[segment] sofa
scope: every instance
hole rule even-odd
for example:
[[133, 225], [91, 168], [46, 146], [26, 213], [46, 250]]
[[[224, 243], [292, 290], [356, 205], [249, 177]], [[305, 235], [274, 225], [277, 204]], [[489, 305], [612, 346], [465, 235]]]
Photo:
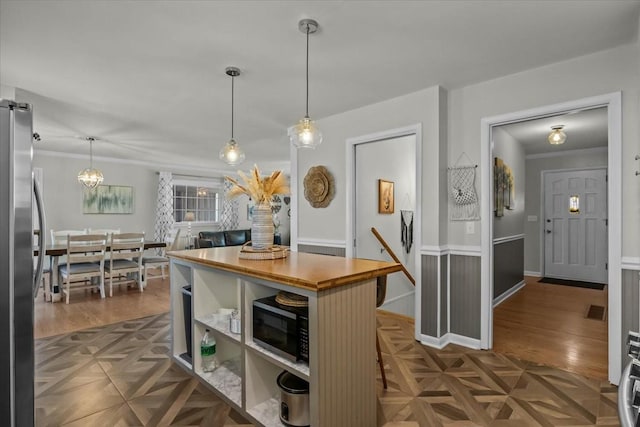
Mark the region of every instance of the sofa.
[[235, 246], [242, 245], [251, 240], [251, 229], [243, 229], [241, 230], [206, 231], [200, 231], [196, 243], [196, 248], [224, 247], [225, 246]]

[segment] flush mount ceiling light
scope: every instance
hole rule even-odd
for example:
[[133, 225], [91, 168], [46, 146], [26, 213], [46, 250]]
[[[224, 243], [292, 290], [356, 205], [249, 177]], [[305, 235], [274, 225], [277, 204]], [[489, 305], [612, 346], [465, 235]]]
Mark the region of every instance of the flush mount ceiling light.
[[241, 164], [245, 160], [245, 155], [243, 151], [235, 140], [234, 137], [234, 78], [240, 75], [240, 68], [230, 66], [225, 69], [226, 74], [231, 77], [231, 132], [231, 138], [219, 152], [219, 158], [229, 165], [234, 166]]
[[93, 168], [92, 151], [92, 144], [96, 139], [93, 137], [86, 137], [85, 140], [89, 142], [90, 146], [90, 167], [79, 172], [77, 177], [78, 181], [86, 187], [90, 189], [94, 188], [103, 182], [104, 177], [101, 171]]
[[567, 136], [563, 130], [564, 125], [557, 125], [551, 127], [552, 130], [548, 136], [548, 142], [553, 145], [558, 145], [562, 144], [567, 140]]
[[315, 33], [318, 29], [318, 22], [312, 19], [304, 19], [299, 22], [298, 26], [300, 31], [306, 34], [306, 113], [303, 119], [289, 130], [289, 135], [291, 143], [298, 148], [305, 147], [310, 148], [314, 148], [322, 143], [323, 138], [322, 134], [313, 121], [309, 118], [309, 34]]

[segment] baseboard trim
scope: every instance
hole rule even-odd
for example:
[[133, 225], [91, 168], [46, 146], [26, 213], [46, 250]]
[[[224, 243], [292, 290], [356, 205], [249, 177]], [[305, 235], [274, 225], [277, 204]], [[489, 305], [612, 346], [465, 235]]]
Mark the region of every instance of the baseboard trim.
[[523, 280], [511, 288], [504, 292], [493, 300], [493, 308], [497, 307], [497, 306], [516, 293], [525, 286], [526, 282]]
[[448, 333], [439, 338], [434, 337], [422, 334], [420, 337], [420, 342], [425, 345], [439, 349], [445, 348], [448, 344], [454, 344], [473, 349], [481, 349], [480, 340], [467, 337], [452, 333]]
[[346, 242], [341, 240], [317, 239], [304, 239], [298, 238], [297, 245], [301, 245], [318, 246], [323, 247], [342, 248], [346, 248]]
[[543, 277], [542, 276], [541, 272], [535, 271], [526, 271], [525, 269], [524, 274], [526, 276], [539, 277]]
[[622, 257], [621, 262], [621, 269], [624, 270], [640, 270], [640, 258], [636, 257]]
[[412, 291], [405, 293], [389, 299], [385, 299], [385, 302], [380, 306], [383, 307], [388, 304], [406, 297], [415, 295], [415, 291]]

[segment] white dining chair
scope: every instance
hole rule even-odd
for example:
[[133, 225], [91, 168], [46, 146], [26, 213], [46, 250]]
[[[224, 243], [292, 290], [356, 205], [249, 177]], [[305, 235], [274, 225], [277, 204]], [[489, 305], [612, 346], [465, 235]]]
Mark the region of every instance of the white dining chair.
[[[67, 240], [66, 262], [58, 267], [59, 283], [63, 284], [62, 290], [66, 297], [66, 303], [69, 304], [70, 295], [72, 286], [75, 288], [93, 288], [98, 287], [100, 292], [101, 298], [105, 298], [104, 279], [104, 264], [107, 240], [105, 234], [81, 234], [79, 235], [68, 235]], [[97, 280], [98, 285], [94, 284]]]
[[105, 264], [105, 274], [109, 274], [109, 296], [113, 297], [113, 285], [116, 284], [120, 285], [124, 283], [130, 284], [135, 281], [138, 285], [140, 292], [143, 292], [143, 276], [142, 257], [144, 249], [144, 233], [123, 233], [121, 234], [112, 234], [109, 244], [110, 248], [108, 261]]
[[[180, 229], [172, 228], [165, 240], [166, 246], [162, 251], [161, 255], [157, 256], [143, 256], [142, 260], [143, 268], [143, 280], [145, 288], [146, 286], [146, 280], [154, 278], [160, 278], [165, 279], [165, 267], [169, 267], [169, 259], [166, 255], [166, 250], [171, 251], [179, 249], [179, 243]], [[161, 268], [161, 275], [154, 275], [152, 276], [148, 274], [148, 269], [153, 268]]]

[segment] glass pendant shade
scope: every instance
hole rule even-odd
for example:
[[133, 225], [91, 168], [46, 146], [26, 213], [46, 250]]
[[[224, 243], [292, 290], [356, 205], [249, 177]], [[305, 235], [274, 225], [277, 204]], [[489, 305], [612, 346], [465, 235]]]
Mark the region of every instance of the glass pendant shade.
[[94, 188], [103, 182], [104, 178], [102, 173], [99, 170], [91, 168], [87, 168], [79, 172], [77, 179], [82, 184], [86, 187], [91, 189]]
[[221, 149], [219, 153], [219, 158], [229, 165], [234, 166], [241, 164], [245, 159], [245, 155], [243, 151], [234, 139], [230, 139]]
[[548, 136], [548, 142], [553, 145], [558, 145], [562, 144], [566, 141], [567, 137], [567, 136], [563, 130], [563, 126], [554, 126], [553, 128], [552, 126], [552, 131]]
[[77, 177], [78, 181], [86, 187], [92, 189], [96, 187], [103, 182], [104, 178], [101, 171], [93, 168], [92, 151], [92, 144], [95, 138], [91, 137], [85, 138], [90, 144], [90, 167], [83, 170], [79, 172]]
[[316, 126], [314, 122], [309, 117], [305, 117], [300, 120], [298, 124], [292, 127], [289, 135], [291, 143], [298, 148], [314, 148], [321, 144], [323, 140], [323, 136], [320, 130]]

